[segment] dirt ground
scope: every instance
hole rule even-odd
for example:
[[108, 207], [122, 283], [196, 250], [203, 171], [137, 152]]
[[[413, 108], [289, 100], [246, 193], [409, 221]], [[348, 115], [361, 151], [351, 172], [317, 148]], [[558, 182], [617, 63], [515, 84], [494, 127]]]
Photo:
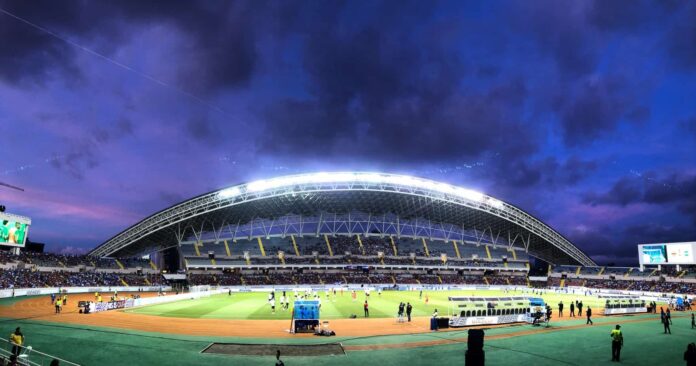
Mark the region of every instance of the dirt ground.
[[[291, 323], [286, 320], [237, 320], [174, 318], [122, 312], [114, 310], [91, 314], [79, 314], [77, 304], [81, 300], [94, 300], [93, 294], [70, 294], [67, 305], [61, 314], [54, 314], [54, 308], [48, 296], [28, 298], [6, 306], [0, 306], [0, 317], [28, 319], [77, 325], [97, 326], [184, 335], [201, 336], [278, 338], [290, 337], [315, 337], [310, 334], [292, 334], [288, 332]], [[429, 317], [413, 318], [412, 323], [397, 323], [396, 319], [386, 318], [360, 319], [336, 319], [330, 321], [329, 328], [335, 331], [337, 335], [351, 337], [421, 333], [429, 331]], [[446, 340], [436, 340], [411, 344], [359, 346], [347, 346], [346, 350], [354, 351], [396, 347], [420, 347], [452, 342], [466, 341], [466, 338]], [[560, 328], [540, 328], [531, 332], [513, 333], [515, 335], [572, 329], [580, 326], [572, 326]], [[156, 296], [156, 293], [141, 293], [143, 297]], [[506, 337], [511, 335], [502, 335], [498, 337]], [[648, 321], [635, 319], [634, 321]], [[558, 320], [554, 323], [564, 322]], [[593, 318], [603, 317], [599, 315]]]
[[[83, 300], [94, 301], [94, 294], [71, 294], [61, 314], [54, 314], [54, 309], [49, 296], [24, 299], [8, 306], [0, 306], [0, 317], [15, 318], [29, 318], [34, 320], [84, 325], [109, 327], [174, 334], [201, 336], [214, 336], [278, 338], [287, 337], [315, 337], [311, 334], [289, 334], [290, 320], [237, 320], [174, 318], [131, 313], [115, 310], [89, 314], [78, 314], [77, 302]], [[397, 323], [395, 319], [385, 318], [363, 319], [338, 319], [329, 321], [329, 328], [341, 336], [362, 336], [419, 333], [429, 330], [429, 317], [413, 318], [412, 323]], [[141, 293], [143, 297], [157, 295], [153, 293]]]

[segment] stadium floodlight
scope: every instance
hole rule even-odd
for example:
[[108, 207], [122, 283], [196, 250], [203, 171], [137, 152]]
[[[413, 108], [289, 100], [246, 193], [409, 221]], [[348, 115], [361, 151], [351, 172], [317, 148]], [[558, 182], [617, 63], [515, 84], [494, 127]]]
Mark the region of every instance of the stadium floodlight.
[[240, 195], [242, 193], [241, 192], [240, 188], [235, 186], [236, 187], [231, 187], [223, 190], [218, 193], [218, 197], [223, 199], [232, 198]]
[[[285, 187], [291, 187], [295, 185], [312, 184], [353, 183], [380, 184], [388, 184], [437, 192], [475, 202], [483, 202], [487, 197], [483, 193], [460, 187], [411, 176], [361, 172], [320, 172], [316, 173], [290, 176], [254, 181], [246, 185], [246, 191], [252, 193], [262, 192]], [[220, 197], [227, 198], [239, 195], [241, 191], [232, 187], [230, 192], [221, 193]], [[494, 199], [487, 203], [497, 208], [502, 208], [502, 202]]]
[[488, 204], [495, 208], [499, 209], [503, 209], [504, 207], [504, 203], [501, 201], [491, 197], [489, 197], [487, 201]]

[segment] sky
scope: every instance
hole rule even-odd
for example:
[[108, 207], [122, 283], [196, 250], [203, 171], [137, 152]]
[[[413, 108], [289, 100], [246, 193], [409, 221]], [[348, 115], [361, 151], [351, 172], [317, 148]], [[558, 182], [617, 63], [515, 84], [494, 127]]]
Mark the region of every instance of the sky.
[[148, 215], [193, 196], [246, 181], [302, 172], [362, 170], [409, 174], [471, 188], [516, 205], [553, 227], [600, 264], [636, 265], [638, 243], [696, 240], [696, 2], [623, 0], [601, 1], [235, 1], [115, 1], [109, 2], [0, 0], [0, 181], [24, 188], [23, 192], [0, 186], [0, 202], [11, 212], [32, 217], [29, 239], [46, 243], [47, 251], [82, 254]]

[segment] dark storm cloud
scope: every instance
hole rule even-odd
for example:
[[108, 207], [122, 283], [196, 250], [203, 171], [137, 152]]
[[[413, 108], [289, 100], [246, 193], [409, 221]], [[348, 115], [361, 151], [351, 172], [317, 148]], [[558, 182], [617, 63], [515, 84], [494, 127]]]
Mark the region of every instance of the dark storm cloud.
[[681, 122], [681, 127], [694, 138], [696, 138], [696, 116], [695, 116]]
[[530, 35], [536, 42], [539, 51], [553, 59], [561, 74], [570, 80], [593, 71], [597, 61], [596, 36], [592, 30], [588, 28], [584, 17], [585, 9], [577, 9], [584, 7], [586, 3], [579, 2], [567, 3], [555, 1], [538, 1], [530, 2], [524, 1], [522, 2], [515, 2], [515, 6], [509, 8], [509, 17], [516, 31]]
[[192, 137], [197, 141], [208, 144], [218, 144], [221, 140], [221, 136], [214, 125], [209, 119], [207, 115], [197, 115], [188, 119], [185, 126], [187, 133], [187, 135]]
[[642, 202], [643, 194], [642, 185], [640, 181], [634, 177], [624, 177], [615, 183], [609, 191], [602, 193], [588, 193], [583, 199], [584, 202], [593, 205], [607, 204], [625, 206], [632, 203]]
[[683, 214], [691, 217], [696, 224], [696, 176], [674, 174], [660, 178], [651, 173], [638, 177], [625, 177], [616, 182], [609, 191], [602, 193], [589, 193], [583, 198], [584, 202], [594, 206], [601, 205], [613, 205], [624, 206], [641, 203], [666, 206], [673, 206]]
[[575, 244], [581, 248], [601, 265], [613, 262], [619, 265], [635, 265], [637, 261], [637, 244], [689, 241], [696, 235], [695, 227], [671, 224], [651, 223], [641, 223], [632, 225], [606, 226], [601, 226], [589, 229], [573, 230], [568, 233], [568, 238]]
[[[450, 159], [471, 157], [505, 144], [510, 149], [533, 151], [532, 141], [523, 137], [530, 135], [517, 113], [523, 106], [527, 93], [523, 80], [513, 79], [483, 91], [462, 93], [458, 87], [466, 72], [456, 49], [447, 47], [433, 30], [438, 24], [423, 27], [409, 35], [401, 31], [406, 25], [392, 19], [399, 27], [378, 30], [377, 24], [368, 24], [347, 33], [340, 24], [311, 34], [305, 48], [303, 67], [309, 78], [310, 98], [285, 100], [270, 106], [262, 114], [268, 133], [262, 136], [261, 149], [264, 153], [279, 152], [310, 156], [320, 153], [344, 154], [348, 149], [356, 156], [378, 156], [383, 159], [423, 160], [446, 157]], [[511, 139], [513, 133], [520, 138]]]
[[678, 10], [683, 5], [681, 1], [673, 0], [654, 2], [643, 0], [618, 0], [608, 1], [598, 0], [592, 2], [587, 15], [588, 22], [600, 29], [608, 31], [645, 31], [655, 26], [655, 23]]
[[621, 77], [591, 77], [583, 81], [574, 94], [566, 90], [560, 92], [555, 107], [560, 118], [565, 142], [571, 146], [589, 143], [612, 132], [622, 120], [633, 122], [641, 122], [646, 120], [650, 113], [647, 107], [639, 104], [639, 98], [632, 89], [635, 86], [633, 82]]
[[[696, 127], [693, 117], [667, 129], [664, 122], [696, 115], [689, 102], [694, 66], [694, 4], [680, 1], [511, 1], [507, 2], [341, 1], [173, 1], [65, 2], [0, 0], [0, 6], [185, 92], [178, 94], [0, 13], [0, 94], [0, 125], [7, 123], [19, 136], [3, 143], [21, 159], [40, 167], [28, 171], [5, 167], [21, 186], [43, 188], [48, 180], [63, 201], [45, 220], [55, 232], [63, 232], [65, 206], [86, 195], [110, 208], [94, 218], [91, 202], [78, 202], [97, 236], [109, 237], [138, 218], [191, 196], [240, 181], [313, 170], [373, 169], [420, 175], [485, 191], [559, 226], [558, 230], [598, 258], [635, 259], [635, 242], [680, 239], [678, 233], [694, 233], [687, 220], [695, 211], [693, 160], [684, 157], [694, 150]], [[37, 198], [26, 214], [44, 215], [46, 204]], [[661, 173], [620, 177], [633, 168]], [[66, 241], [95, 245], [94, 239], [65, 237]], [[197, 170], [194, 178], [181, 181], [181, 171]], [[186, 93], [205, 103], [189, 103]]]
[[[125, 24], [144, 26], [156, 24], [173, 25], [191, 39], [181, 51], [189, 55], [189, 62], [178, 66], [178, 84], [188, 92], [205, 93], [216, 91], [221, 88], [245, 85], [252, 76], [256, 62], [255, 37], [255, 10], [264, 10], [255, 2], [204, 2], [169, 1], [165, 3], [143, 1], [128, 1], [116, 3], [98, 3], [39, 1], [8, 1], [0, 4], [3, 8], [20, 17], [78, 43], [111, 57], [119, 44], [135, 36]], [[14, 83], [25, 79], [40, 82], [51, 76], [50, 70], [79, 74], [74, 62], [75, 53], [82, 51], [71, 45], [5, 14], [0, 14], [0, 38], [12, 41], [0, 48], [0, 79]]]
[[676, 21], [672, 23], [670, 30], [666, 33], [663, 41], [666, 46], [670, 63], [680, 69], [694, 71], [696, 68], [696, 3], [692, 2], [686, 2]]
[[566, 187], [576, 185], [584, 180], [597, 169], [597, 163], [593, 161], [584, 160], [574, 156], [564, 162], [552, 157], [535, 161], [530, 161], [526, 159], [513, 158], [511, 155], [496, 165], [497, 170], [493, 170], [490, 178], [501, 177], [506, 177], [498, 184], [509, 185], [517, 189], [541, 185], [546, 189], [552, 189], [562, 185]]

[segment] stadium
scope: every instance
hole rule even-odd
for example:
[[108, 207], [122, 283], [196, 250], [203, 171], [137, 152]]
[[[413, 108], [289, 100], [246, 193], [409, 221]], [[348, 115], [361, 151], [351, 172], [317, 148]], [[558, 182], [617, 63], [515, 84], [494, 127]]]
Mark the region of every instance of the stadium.
[[[144, 218], [82, 256], [31, 253], [15, 242], [13, 250], [0, 252], [2, 266], [0, 312], [6, 327], [20, 326], [27, 337], [20, 363], [45, 365], [54, 357], [64, 364], [205, 364], [265, 365], [275, 363], [278, 350], [285, 364], [346, 365], [373, 364], [375, 359], [390, 364], [476, 364], [476, 343], [480, 338], [487, 364], [607, 364], [607, 338], [617, 323], [631, 337], [625, 347], [624, 364], [680, 363], [673, 346], [676, 338], [685, 344], [692, 338], [690, 303], [696, 291], [696, 269], [678, 258], [680, 251], [693, 251], [694, 243], [654, 244], [639, 248], [640, 267], [601, 267], [556, 230], [517, 207], [478, 191], [417, 177], [373, 172], [333, 172], [284, 176], [240, 184], [191, 198]], [[670, 309], [671, 336], [663, 338], [658, 308]], [[32, 219], [3, 213], [5, 220], [27, 229]], [[583, 360], [566, 357], [567, 353], [580, 348]], [[67, 340], [73, 347], [66, 349], [56, 338]]]

